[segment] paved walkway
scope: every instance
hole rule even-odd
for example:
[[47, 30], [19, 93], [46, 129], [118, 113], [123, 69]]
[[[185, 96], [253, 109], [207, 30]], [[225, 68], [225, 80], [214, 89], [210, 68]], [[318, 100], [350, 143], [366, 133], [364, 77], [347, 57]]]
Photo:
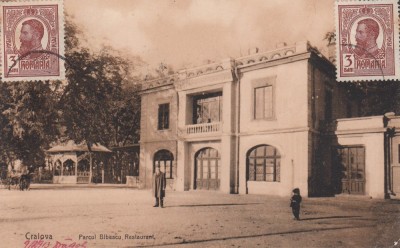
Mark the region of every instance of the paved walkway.
[[150, 191], [127, 188], [100, 187], [44, 189], [33, 187], [32, 191], [0, 190], [0, 232], [2, 238], [1, 247], [25, 247], [24, 244], [32, 244], [36, 237], [31, 235], [42, 236], [51, 247], [57, 244], [83, 244], [87, 247], [265, 247], [396, 247], [393, 243], [400, 238], [400, 201], [381, 201], [362, 198], [305, 198], [302, 206], [301, 221], [292, 220], [288, 198], [253, 195], [231, 195], [214, 192], [197, 191], [183, 192], [168, 192], [164, 209], [151, 207], [154, 203]]

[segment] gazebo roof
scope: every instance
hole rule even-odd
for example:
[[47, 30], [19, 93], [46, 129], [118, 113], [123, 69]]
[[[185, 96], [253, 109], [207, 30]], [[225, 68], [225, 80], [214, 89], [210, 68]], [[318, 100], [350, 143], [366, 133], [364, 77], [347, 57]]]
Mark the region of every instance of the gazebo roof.
[[[46, 151], [49, 153], [53, 153], [72, 152], [88, 152], [89, 150], [87, 145], [86, 142], [84, 142], [80, 144], [75, 144], [75, 142], [71, 140], [64, 144], [57, 145]], [[91, 148], [92, 152], [104, 152], [108, 153], [113, 152], [104, 146], [99, 144], [93, 144]]]

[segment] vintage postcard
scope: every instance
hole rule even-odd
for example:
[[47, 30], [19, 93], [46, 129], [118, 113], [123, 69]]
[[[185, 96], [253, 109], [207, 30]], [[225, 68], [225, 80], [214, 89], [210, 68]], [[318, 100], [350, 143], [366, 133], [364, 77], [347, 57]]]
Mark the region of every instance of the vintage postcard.
[[338, 80], [341, 81], [396, 80], [400, 79], [399, 60], [399, 33], [398, 10], [398, 4], [396, 0], [382, 1], [337, 1], [335, 6], [336, 10], [335, 20], [336, 24], [337, 50], [337, 59], [338, 63], [337, 76]]
[[63, 1], [59, 0], [51, 1], [15, 1], [3, 2], [0, 4], [1, 8], [2, 28], [1, 36], [2, 52], [2, 74], [3, 81], [40, 80], [44, 80], [65, 79], [64, 57], [64, 22]]
[[400, 85], [399, 81], [398, 6], [396, 1], [274, 0], [55, 0], [1, 1], [2, 78], [0, 86], [0, 248], [26, 248], [239, 247], [400, 247]]

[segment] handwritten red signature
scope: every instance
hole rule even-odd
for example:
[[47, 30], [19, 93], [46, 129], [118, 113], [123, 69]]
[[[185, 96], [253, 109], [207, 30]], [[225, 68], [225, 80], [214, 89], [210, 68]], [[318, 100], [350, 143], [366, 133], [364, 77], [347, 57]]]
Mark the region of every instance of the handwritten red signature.
[[51, 241], [39, 240], [26, 240], [24, 243], [25, 247], [23, 248], [87, 248], [87, 241], [85, 241], [81, 243], [76, 242], [71, 239], [67, 239], [64, 241], [55, 241], [55, 244]]

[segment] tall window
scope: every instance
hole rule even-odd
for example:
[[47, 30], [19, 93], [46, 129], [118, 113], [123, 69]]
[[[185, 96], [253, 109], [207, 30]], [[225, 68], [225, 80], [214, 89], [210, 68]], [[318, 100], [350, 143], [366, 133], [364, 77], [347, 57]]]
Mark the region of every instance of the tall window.
[[173, 179], [174, 170], [173, 161], [174, 160], [173, 155], [170, 151], [166, 150], [160, 150], [154, 155], [154, 159], [153, 170], [154, 172], [156, 166], [160, 166], [160, 171], [164, 172], [166, 176], [166, 179]]
[[212, 189], [216, 190], [220, 188], [221, 168], [220, 170], [221, 162], [220, 163], [221, 158], [220, 154], [217, 149], [211, 148], [205, 148], [198, 152], [195, 156], [195, 188], [198, 189], [208, 189], [206, 190]]
[[162, 130], [170, 128], [169, 127], [169, 103], [165, 103], [167, 104], [160, 104], [158, 110], [158, 130]]
[[266, 86], [254, 88], [254, 119], [265, 119], [272, 118], [273, 116], [273, 96], [272, 85], [268, 85]]
[[247, 168], [247, 181], [255, 181], [280, 182], [280, 155], [277, 149], [272, 146], [266, 145], [262, 145], [251, 149], [248, 154], [247, 161], [248, 161]]
[[193, 123], [196, 124], [207, 123], [220, 122], [222, 118], [222, 92], [218, 92], [216, 93], [212, 93], [204, 95], [194, 97], [193, 106]]
[[339, 166], [342, 175], [341, 179], [342, 183], [342, 193], [357, 194], [365, 194], [365, 148], [361, 146], [349, 146], [347, 147], [339, 147], [338, 152], [341, 160]]

